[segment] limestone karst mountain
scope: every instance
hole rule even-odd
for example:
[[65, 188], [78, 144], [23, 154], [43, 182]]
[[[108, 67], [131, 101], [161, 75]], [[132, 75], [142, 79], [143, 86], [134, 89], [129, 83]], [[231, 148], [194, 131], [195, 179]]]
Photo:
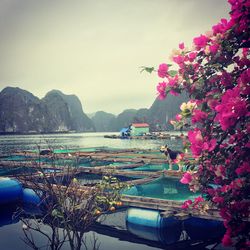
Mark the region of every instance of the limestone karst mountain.
[[59, 91], [50, 91], [44, 98], [40, 99], [29, 92], [20, 88], [6, 87], [0, 93], [0, 133], [45, 133], [73, 131], [79, 132], [90, 131], [95, 131], [93, 123], [84, 113], [79, 99], [73, 95], [65, 95]]

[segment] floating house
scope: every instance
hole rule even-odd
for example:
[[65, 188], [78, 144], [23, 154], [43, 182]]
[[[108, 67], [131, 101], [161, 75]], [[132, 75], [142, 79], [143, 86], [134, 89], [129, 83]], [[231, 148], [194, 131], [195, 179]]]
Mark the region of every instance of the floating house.
[[133, 136], [139, 136], [143, 135], [147, 133], [149, 133], [149, 124], [145, 123], [132, 123], [130, 126], [130, 135]]

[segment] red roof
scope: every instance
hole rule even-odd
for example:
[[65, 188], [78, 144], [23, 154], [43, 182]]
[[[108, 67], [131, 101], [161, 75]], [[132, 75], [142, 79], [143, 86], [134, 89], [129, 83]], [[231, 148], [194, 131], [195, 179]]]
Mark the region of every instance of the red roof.
[[135, 127], [149, 127], [149, 124], [145, 123], [132, 123], [132, 126]]

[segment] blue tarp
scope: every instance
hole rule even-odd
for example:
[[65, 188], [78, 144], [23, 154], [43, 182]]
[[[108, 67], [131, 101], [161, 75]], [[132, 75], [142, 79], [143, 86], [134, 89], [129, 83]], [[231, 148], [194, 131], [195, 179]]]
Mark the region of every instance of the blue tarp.
[[125, 133], [129, 132], [129, 128], [122, 128], [120, 131], [120, 133]]

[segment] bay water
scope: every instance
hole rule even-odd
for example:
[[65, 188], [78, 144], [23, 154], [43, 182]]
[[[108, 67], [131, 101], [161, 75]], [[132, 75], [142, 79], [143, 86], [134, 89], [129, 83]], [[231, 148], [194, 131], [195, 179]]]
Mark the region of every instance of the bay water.
[[[64, 134], [27, 135], [4, 135], [0, 136], [0, 155], [7, 155], [17, 151], [28, 150], [36, 150], [39, 146], [42, 150], [50, 147], [56, 149], [62, 148], [69, 149], [104, 147], [118, 149], [129, 149], [133, 148], [144, 149], [153, 149], [158, 150], [163, 145], [167, 144], [172, 148], [178, 150], [182, 150], [182, 144], [181, 140], [148, 140], [126, 139], [116, 139], [104, 138], [104, 135], [119, 134], [117, 133], [77, 133], [71, 134], [68, 133]], [[126, 240], [118, 234], [114, 236], [97, 232], [96, 236], [100, 244], [100, 250], [124, 249], [137, 250], [143, 249], [147, 250], [160, 249], [165, 249], [161, 242], [155, 242], [148, 240], [141, 239], [136, 236], [131, 235]], [[23, 250], [28, 248], [27, 244], [25, 244], [23, 240], [24, 236], [22, 229], [22, 225], [21, 221], [11, 220], [6, 220], [6, 216], [0, 216], [0, 250]], [[117, 220], [124, 220], [125, 212], [115, 214], [113, 223]], [[35, 233], [34, 236], [41, 246], [46, 242], [39, 235]], [[3, 211], [8, 213], [8, 207], [0, 206], [0, 213]], [[87, 233], [88, 240], [91, 241], [92, 232]], [[69, 247], [66, 243], [62, 249], [69, 249]], [[178, 134], [175, 132], [170, 133], [173, 135]], [[44, 230], [47, 230], [45, 225]], [[7, 217], [12, 215], [10, 213]]]

